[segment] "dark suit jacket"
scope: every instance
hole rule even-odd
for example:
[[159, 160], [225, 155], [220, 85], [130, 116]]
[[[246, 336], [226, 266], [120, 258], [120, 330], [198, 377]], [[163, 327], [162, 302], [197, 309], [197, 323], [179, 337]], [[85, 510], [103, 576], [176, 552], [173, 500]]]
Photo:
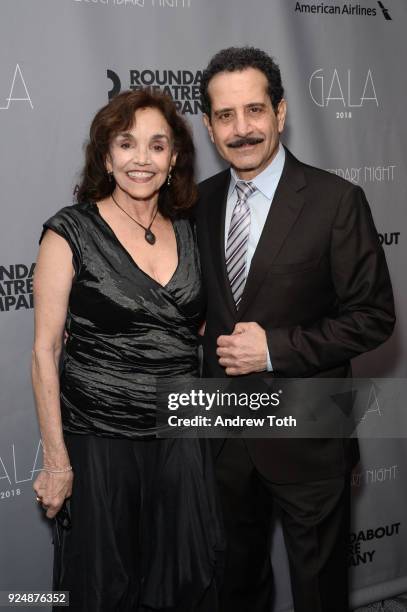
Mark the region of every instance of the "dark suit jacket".
[[[369, 207], [362, 189], [332, 174], [301, 163], [286, 149], [286, 162], [265, 225], [252, 261], [239, 310], [235, 307], [226, 271], [224, 252], [224, 227], [225, 209], [231, 171], [223, 171], [200, 184], [196, 216], [198, 241], [207, 299], [206, 331], [203, 340], [204, 358], [203, 377], [225, 377], [216, 354], [218, 335], [231, 333], [237, 321], [255, 321], [265, 329], [274, 373], [261, 376], [338, 378], [351, 376], [350, 358], [376, 347], [391, 335], [395, 321], [393, 296], [388, 270]], [[358, 459], [357, 443], [341, 439], [283, 439], [257, 440], [246, 440], [249, 451], [258, 469], [271, 479], [278, 482], [291, 482], [335, 477], [348, 471]]]

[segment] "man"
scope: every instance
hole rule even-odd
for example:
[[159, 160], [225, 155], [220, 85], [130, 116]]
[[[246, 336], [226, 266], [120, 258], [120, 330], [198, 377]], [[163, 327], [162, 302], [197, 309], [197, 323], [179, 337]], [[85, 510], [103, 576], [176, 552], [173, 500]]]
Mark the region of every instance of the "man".
[[[201, 87], [205, 126], [219, 153], [232, 167], [201, 183], [196, 223], [204, 278], [208, 299], [207, 319], [204, 339], [204, 377], [244, 376], [317, 377], [341, 378], [351, 376], [350, 359], [379, 345], [391, 335], [395, 321], [392, 291], [384, 255], [363, 190], [333, 175], [301, 163], [279, 143], [287, 112], [279, 68], [267, 54], [255, 48], [228, 48], [215, 55], [204, 72]], [[272, 579], [269, 555], [269, 531], [271, 503], [279, 507], [288, 554], [295, 612], [344, 612], [348, 611], [347, 558], [350, 506], [350, 471], [358, 459], [357, 443], [344, 439], [228, 439], [216, 445], [216, 465], [228, 542], [226, 569], [221, 605], [222, 612], [267, 612], [271, 609]]]

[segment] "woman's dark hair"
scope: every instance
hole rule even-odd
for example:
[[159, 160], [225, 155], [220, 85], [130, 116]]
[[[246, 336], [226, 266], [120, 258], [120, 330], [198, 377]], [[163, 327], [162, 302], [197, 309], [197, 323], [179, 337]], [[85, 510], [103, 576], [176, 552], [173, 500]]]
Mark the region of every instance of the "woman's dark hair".
[[133, 126], [135, 112], [139, 109], [146, 108], [154, 108], [161, 112], [171, 129], [175, 151], [177, 155], [176, 163], [173, 168], [171, 185], [164, 184], [161, 190], [159, 200], [159, 210], [166, 216], [173, 216], [192, 207], [196, 199], [196, 186], [194, 180], [195, 149], [190, 131], [185, 121], [177, 112], [176, 107], [171, 98], [160, 92], [153, 92], [147, 89], [135, 91], [126, 91], [117, 95], [105, 106], [98, 111], [91, 124], [89, 141], [86, 146], [85, 163], [77, 193], [77, 201], [80, 203], [100, 200], [111, 195], [115, 188], [114, 178], [109, 179], [105, 164], [111, 142], [116, 135], [129, 129]]
[[212, 57], [207, 67], [203, 72], [200, 87], [202, 110], [210, 119], [211, 113], [211, 102], [208, 90], [210, 80], [217, 74], [223, 72], [229, 72], [242, 71], [248, 68], [254, 68], [259, 70], [266, 76], [268, 83], [268, 93], [275, 111], [284, 94], [284, 90], [282, 84], [281, 75], [279, 67], [269, 55], [260, 49], [252, 47], [230, 47], [220, 51]]

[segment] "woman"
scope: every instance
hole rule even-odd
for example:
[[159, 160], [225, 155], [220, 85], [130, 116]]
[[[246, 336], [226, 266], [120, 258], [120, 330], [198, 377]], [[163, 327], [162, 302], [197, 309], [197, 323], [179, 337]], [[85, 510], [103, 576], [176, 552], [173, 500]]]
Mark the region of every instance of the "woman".
[[[33, 382], [44, 449], [44, 468], [33, 485], [49, 519], [55, 517], [54, 589], [70, 591], [70, 606], [76, 611], [150, 610], [214, 612], [217, 608], [215, 578], [218, 556], [222, 548], [209, 455], [197, 440], [158, 440], [153, 437], [157, 379], [197, 376], [197, 331], [203, 312], [198, 258], [191, 224], [183, 217], [195, 200], [193, 176], [194, 148], [189, 131], [169, 97], [145, 91], [121, 93], [96, 114], [91, 127], [83, 178], [78, 194], [78, 205], [64, 208], [45, 223], [34, 280], [35, 312], [35, 337], [33, 355]], [[65, 329], [68, 338], [60, 377], [57, 373]]]

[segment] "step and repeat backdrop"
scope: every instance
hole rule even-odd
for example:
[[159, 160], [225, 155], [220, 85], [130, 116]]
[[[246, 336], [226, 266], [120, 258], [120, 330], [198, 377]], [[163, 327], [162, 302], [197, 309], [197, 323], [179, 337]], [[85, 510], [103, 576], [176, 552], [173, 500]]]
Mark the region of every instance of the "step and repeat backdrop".
[[[387, 256], [394, 286], [398, 317], [395, 333], [386, 344], [355, 362], [356, 376], [404, 378], [407, 372], [406, 209], [406, 187], [407, 137], [406, 114], [407, 85], [405, 75], [407, 8], [406, 0], [298, 2], [291, 0], [41, 0], [0, 0], [0, 227], [0, 590], [50, 589], [52, 558], [51, 532], [35, 501], [32, 484], [41, 466], [41, 447], [29, 375], [33, 329], [32, 280], [42, 222], [58, 209], [72, 202], [83, 159], [83, 148], [92, 116], [118, 91], [146, 86], [161, 88], [171, 95], [192, 126], [198, 151], [197, 179], [204, 179], [222, 167], [203, 127], [199, 93], [200, 72], [214, 53], [225, 46], [246, 44], [261, 47], [275, 57], [282, 71], [288, 106], [288, 123], [282, 140], [299, 159], [333, 172], [364, 188]], [[349, 539], [349, 562], [352, 579], [352, 605], [356, 607], [407, 591], [407, 444], [402, 432], [397, 439], [361, 440], [362, 461], [353, 474], [353, 524]], [[284, 543], [277, 523], [271, 552], [275, 568], [276, 594], [275, 611], [291, 610], [291, 597]], [[380, 397], [372, 397], [369, 418], [381, 419]]]

